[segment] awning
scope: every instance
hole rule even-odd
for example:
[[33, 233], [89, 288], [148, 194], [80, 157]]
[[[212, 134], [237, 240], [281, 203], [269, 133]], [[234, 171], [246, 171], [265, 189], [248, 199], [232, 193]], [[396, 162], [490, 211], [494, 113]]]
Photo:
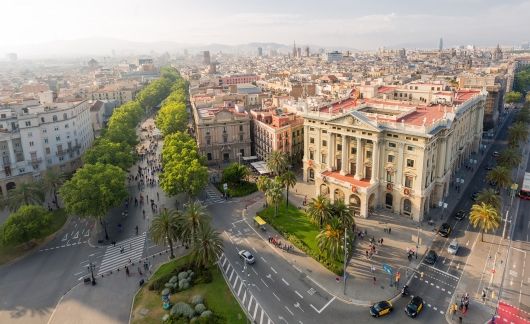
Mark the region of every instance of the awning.
[[260, 175], [272, 173], [271, 172], [266, 165], [266, 162], [264, 161], [257, 161], [259, 162], [255, 162], [251, 163], [251, 165]]
[[261, 226], [261, 225], [265, 225], [266, 223], [260, 216], [256, 216], [254, 219], [257, 223], [257, 224]]
[[256, 156], [249, 156], [247, 157], [243, 157], [243, 161], [249, 161], [256, 160], [259, 158]]

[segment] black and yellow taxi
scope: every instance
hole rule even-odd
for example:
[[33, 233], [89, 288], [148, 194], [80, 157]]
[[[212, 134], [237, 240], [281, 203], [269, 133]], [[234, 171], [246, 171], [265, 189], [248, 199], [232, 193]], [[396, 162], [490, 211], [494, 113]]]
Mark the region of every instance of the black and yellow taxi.
[[418, 296], [414, 296], [405, 308], [405, 313], [410, 317], [415, 318], [422, 311], [424, 307], [424, 303], [422, 298]]
[[388, 301], [381, 301], [376, 303], [370, 307], [370, 314], [374, 317], [378, 317], [383, 316], [389, 314], [392, 310], [393, 309], [392, 304]]

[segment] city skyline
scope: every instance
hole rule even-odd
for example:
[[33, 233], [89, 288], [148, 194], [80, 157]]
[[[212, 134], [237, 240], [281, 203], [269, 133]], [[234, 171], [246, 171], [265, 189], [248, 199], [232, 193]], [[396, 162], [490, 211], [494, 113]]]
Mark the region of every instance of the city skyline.
[[[494, 46], [498, 43], [507, 46], [517, 45], [528, 40], [525, 31], [530, 29], [530, 22], [525, 16], [525, 12], [530, 12], [530, 1], [511, 0], [500, 3], [490, 0], [447, 1], [442, 7], [439, 3], [412, 0], [398, 4], [391, 1], [357, 4], [339, 0], [331, 1], [324, 6], [320, 3], [295, 1], [284, 3], [275, 0], [264, 3], [251, 3], [234, 0], [218, 3], [209, 1], [198, 3], [174, 3], [167, 1], [158, 1], [147, 7], [139, 1], [118, 1], [109, 3], [98, 0], [91, 3], [56, 1], [53, 6], [33, 0], [8, 2], [5, 19], [0, 22], [0, 28], [11, 31], [0, 36], [0, 51], [5, 53], [31, 47], [37, 55], [43, 49], [34, 45], [39, 44], [52, 47], [56, 41], [105, 38], [144, 43], [155, 43], [166, 42], [196, 46], [215, 44], [235, 45], [256, 42], [271, 42], [291, 45], [294, 39], [300, 45], [306, 44], [327, 47], [344, 47], [363, 50], [375, 49], [380, 47], [437, 48], [439, 38], [443, 36], [445, 47], [460, 45]], [[28, 13], [40, 13], [27, 19]], [[95, 11], [94, 8], [106, 8], [102, 11]]]

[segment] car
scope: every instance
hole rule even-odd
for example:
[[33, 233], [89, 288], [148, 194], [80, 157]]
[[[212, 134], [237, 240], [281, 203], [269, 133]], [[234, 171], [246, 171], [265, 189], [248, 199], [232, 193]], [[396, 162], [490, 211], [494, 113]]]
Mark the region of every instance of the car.
[[240, 252], [239, 250], [239, 255], [247, 264], [251, 264], [255, 263], [255, 259], [254, 257], [249, 251], [245, 250], [241, 250]]
[[378, 317], [386, 315], [390, 313], [393, 309], [391, 302], [387, 301], [381, 301], [376, 303], [370, 307], [370, 314], [374, 317]]
[[477, 201], [479, 193], [480, 192], [475, 192], [471, 195], [471, 199], [474, 201]]
[[443, 237], [448, 237], [450, 234], [452, 230], [451, 226], [447, 223], [443, 223], [438, 230], [438, 234]]
[[487, 165], [483, 168], [488, 171], [494, 170], [493, 169], [493, 165], [487, 164], [489, 165]]
[[494, 151], [492, 154], [493, 157], [499, 157], [500, 155], [501, 154], [497, 151]]
[[435, 251], [431, 250], [430, 249], [424, 259], [424, 262], [428, 264], [433, 265], [435, 264], [438, 257]]
[[424, 306], [424, 303], [422, 298], [418, 296], [414, 296], [410, 301], [405, 308], [405, 312], [409, 317], [413, 318], [417, 317], [419, 313], [423, 310]]
[[447, 250], [449, 254], [456, 255], [459, 248], [459, 245], [457, 240], [455, 239], [453, 239], [448, 246]]
[[462, 220], [465, 219], [466, 215], [466, 212], [463, 210], [459, 210], [455, 213], [454, 218], [458, 220]]

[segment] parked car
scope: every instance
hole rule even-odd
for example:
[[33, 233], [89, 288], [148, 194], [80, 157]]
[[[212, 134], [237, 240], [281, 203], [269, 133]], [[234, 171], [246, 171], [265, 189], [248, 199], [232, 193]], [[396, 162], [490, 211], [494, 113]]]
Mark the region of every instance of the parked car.
[[249, 251], [245, 250], [241, 250], [240, 252], [239, 250], [239, 255], [247, 264], [251, 264], [255, 263], [255, 259], [254, 257]]
[[488, 164], [483, 168], [488, 171], [489, 171], [493, 169], [494, 168], [493, 165], [489, 164]]
[[450, 234], [452, 230], [451, 226], [447, 223], [443, 223], [438, 230], [438, 234], [443, 237], [448, 237]]
[[453, 239], [448, 246], [447, 250], [449, 254], [456, 255], [459, 248], [459, 245], [457, 240], [455, 239]]
[[414, 318], [423, 310], [424, 304], [424, 303], [422, 298], [418, 296], [414, 296], [405, 308], [405, 313], [410, 317]]
[[433, 250], [429, 250], [427, 254], [424, 259], [424, 262], [428, 264], [433, 265], [435, 264], [438, 257], [435, 251]]
[[492, 156], [496, 158], [500, 156], [500, 153], [498, 151], [494, 151], [492, 154]]
[[459, 220], [463, 220], [466, 216], [466, 212], [463, 210], [458, 210], [455, 214], [455, 216], [454, 214], [455, 219]]
[[473, 201], [477, 201], [479, 193], [480, 192], [474, 192], [471, 197], [471, 198]]
[[378, 317], [386, 315], [390, 313], [393, 309], [391, 302], [387, 301], [381, 301], [376, 303], [370, 307], [370, 314], [374, 317]]

